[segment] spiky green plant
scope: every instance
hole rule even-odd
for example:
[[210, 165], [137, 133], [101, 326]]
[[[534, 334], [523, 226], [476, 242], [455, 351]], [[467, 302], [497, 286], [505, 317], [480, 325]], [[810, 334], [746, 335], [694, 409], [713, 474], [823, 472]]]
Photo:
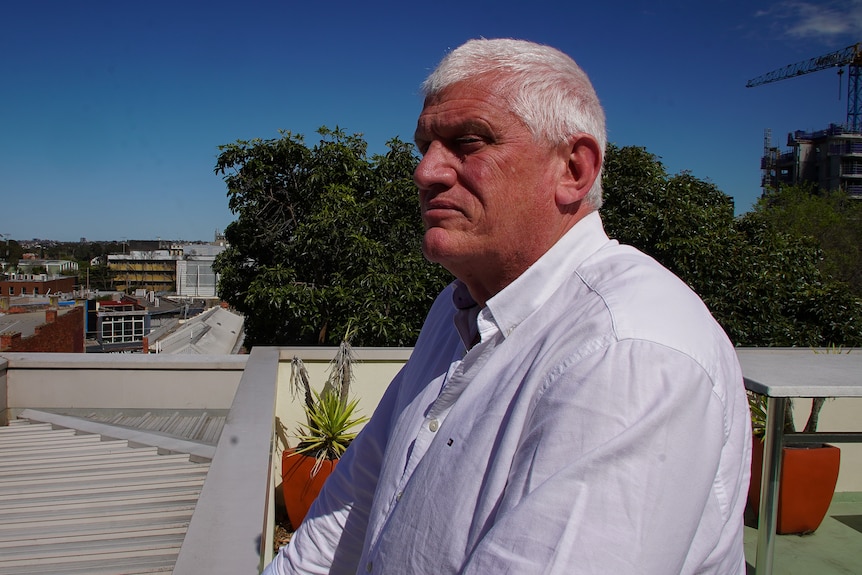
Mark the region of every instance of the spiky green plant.
[[323, 461], [340, 458], [358, 433], [349, 430], [367, 421], [368, 417], [355, 415], [359, 400], [349, 400], [349, 389], [352, 378], [355, 356], [349, 342], [349, 330], [329, 366], [329, 375], [323, 390], [319, 393], [311, 388], [309, 375], [305, 366], [301, 359], [294, 356], [291, 366], [291, 388], [295, 394], [301, 393], [304, 397], [306, 422], [300, 424], [295, 436], [299, 443], [293, 454], [303, 454], [314, 457], [317, 461], [312, 472], [312, 476], [316, 474]]
[[319, 392], [313, 391], [315, 402], [312, 408], [306, 409], [307, 423], [301, 424], [296, 436], [300, 444], [294, 452], [307, 454], [313, 456], [319, 460], [340, 458], [346, 450], [352, 440], [356, 437], [357, 432], [349, 431], [356, 426], [367, 421], [367, 417], [353, 415], [359, 402], [355, 399], [347, 402], [342, 402], [338, 396], [332, 392]]
[[748, 399], [750, 410], [752, 426], [752, 434], [756, 437], [762, 438], [765, 434], [766, 416], [767, 412], [766, 397], [751, 391], [747, 391]]

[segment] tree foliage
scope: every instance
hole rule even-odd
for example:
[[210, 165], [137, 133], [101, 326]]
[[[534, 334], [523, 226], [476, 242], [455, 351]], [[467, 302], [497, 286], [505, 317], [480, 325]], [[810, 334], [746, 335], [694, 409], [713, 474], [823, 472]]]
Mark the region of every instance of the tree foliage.
[[21, 259], [25, 251], [21, 245], [16, 240], [8, 239], [1, 244], [3, 252], [2, 260], [3, 259], [14, 266]]
[[[279, 139], [241, 141], [221, 147], [215, 171], [226, 179], [230, 208], [238, 218], [224, 230], [230, 247], [216, 259], [220, 296], [246, 315], [247, 342], [251, 345], [336, 344], [351, 324], [358, 329], [353, 342], [358, 345], [412, 345], [432, 300], [450, 278], [445, 270], [424, 260], [420, 248], [422, 231], [412, 173], [417, 161], [411, 145], [393, 138], [385, 154], [368, 157], [366, 142], [359, 136], [321, 127], [319, 143], [310, 148], [299, 135], [281, 131]], [[605, 203], [602, 213], [609, 234], [650, 254], [689, 284], [704, 300], [736, 345], [787, 346], [862, 345], [862, 302], [849, 286], [853, 266], [842, 266], [837, 257], [826, 266], [823, 253], [859, 248], [857, 205], [829, 196], [810, 199], [811, 191], [788, 190], [761, 201], [753, 211], [735, 219], [732, 200], [712, 183], [685, 172], [670, 176], [658, 158], [643, 148], [608, 146], [604, 173]]]
[[228, 188], [229, 208], [238, 218], [224, 229], [229, 248], [217, 257], [214, 268], [221, 276], [218, 294], [246, 316], [246, 340], [249, 345], [337, 344], [350, 325], [355, 328], [354, 345], [412, 346], [432, 300], [449, 280], [446, 271], [425, 261], [420, 251], [422, 228], [412, 173], [417, 161], [412, 145], [395, 138], [387, 142], [388, 152], [368, 158], [366, 143], [361, 136], [324, 128], [318, 131], [322, 139], [312, 147], [306, 145], [303, 137], [283, 130], [278, 139], [242, 141], [222, 146], [214, 172], [223, 176]]
[[846, 192], [839, 190], [820, 190], [809, 184], [790, 186], [784, 186], [772, 190], [759, 200], [754, 209], [772, 229], [785, 231], [795, 236], [812, 238], [823, 251], [823, 257], [818, 265], [825, 275], [848, 284], [855, 294], [862, 296], [862, 202], [849, 197]]
[[609, 234], [650, 254], [684, 280], [700, 295], [736, 345], [808, 346], [837, 345], [862, 345], [862, 303], [846, 285], [831, 278], [820, 266], [822, 252], [813, 238], [772, 224], [768, 206], [734, 219], [732, 200], [713, 185], [685, 173], [669, 176], [658, 158], [639, 147], [619, 148], [609, 145], [604, 179], [605, 203], [602, 213]]

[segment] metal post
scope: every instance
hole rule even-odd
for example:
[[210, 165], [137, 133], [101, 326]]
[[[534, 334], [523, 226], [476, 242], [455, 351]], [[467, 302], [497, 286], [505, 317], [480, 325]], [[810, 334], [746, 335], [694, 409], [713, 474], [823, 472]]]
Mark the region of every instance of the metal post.
[[783, 436], [784, 414], [788, 401], [787, 397], [767, 397], [767, 415], [765, 427], [765, 438], [760, 497], [757, 552], [756, 556], [755, 575], [771, 575], [773, 565], [774, 547], [777, 524], [777, 516], [781, 470], [783, 461]]
[[858, 132], [862, 127], [862, 119], [859, 118], [862, 113], [862, 82], [860, 82], [860, 73], [862, 73], [862, 67], [853, 64], [849, 66], [847, 117], [847, 121], [849, 129], [854, 132]]

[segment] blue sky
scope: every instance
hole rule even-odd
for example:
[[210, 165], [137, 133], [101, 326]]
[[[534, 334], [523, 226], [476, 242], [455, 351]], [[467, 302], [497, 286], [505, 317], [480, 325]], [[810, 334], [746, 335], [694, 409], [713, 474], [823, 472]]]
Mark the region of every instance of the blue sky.
[[862, 0], [663, 2], [634, 1], [591, 3], [533, 0], [405, 2], [175, 1], [132, 2], [37, 0], [5, 4], [0, 34], [0, 233], [16, 239], [165, 239], [208, 240], [232, 221], [223, 180], [213, 172], [219, 145], [242, 139], [277, 137], [279, 128], [303, 134], [313, 143], [322, 124], [364, 134], [372, 152], [382, 152], [391, 136], [411, 140], [421, 102], [417, 86], [447, 51], [474, 37], [515, 37], [550, 44], [570, 54], [590, 75], [607, 113], [610, 141], [620, 146], [638, 145], [661, 157], [670, 173], [688, 170], [735, 198], [737, 212], [747, 211], [760, 192], [759, 164], [765, 128], [773, 130], [773, 144], [785, 145], [788, 131], [821, 129], [846, 119], [846, 74], [840, 91], [836, 69], [749, 89], [745, 81], [782, 66], [838, 50], [862, 40]]

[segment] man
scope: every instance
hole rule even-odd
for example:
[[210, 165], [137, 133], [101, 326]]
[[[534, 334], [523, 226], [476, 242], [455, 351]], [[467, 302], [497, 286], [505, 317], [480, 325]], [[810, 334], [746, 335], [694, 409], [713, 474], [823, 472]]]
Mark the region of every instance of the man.
[[599, 215], [602, 158], [606, 142], [603, 113], [589, 80], [571, 59], [555, 49], [513, 40], [476, 40], [450, 53], [423, 85], [426, 98], [414, 138], [423, 157], [415, 172], [425, 229], [423, 253], [458, 277], [434, 302], [409, 362], [393, 381], [366, 428], [353, 443], [288, 547], [283, 549], [266, 573], [385, 573], [390, 574], [611, 573], [618, 574], [745, 573], [742, 514], [748, 481], [750, 434], [747, 403], [733, 347], [700, 300], [682, 282], [647, 256], [606, 238]]

